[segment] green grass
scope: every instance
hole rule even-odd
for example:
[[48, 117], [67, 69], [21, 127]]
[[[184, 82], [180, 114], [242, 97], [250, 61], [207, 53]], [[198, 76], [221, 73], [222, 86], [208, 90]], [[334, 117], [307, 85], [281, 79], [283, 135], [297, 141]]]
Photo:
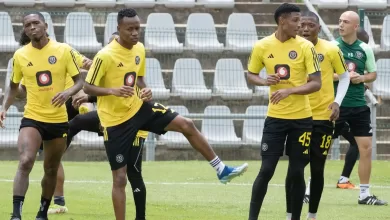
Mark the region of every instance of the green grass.
[[[219, 184], [213, 169], [204, 161], [189, 161], [187, 162], [147, 162], [143, 163], [144, 178], [147, 183], [147, 220], [243, 220], [247, 219], [252, 184], [259, 170], [260, 162], [254, 161], [249, 162], [249, 171], [243, 176], [234, 180], [231, 184], [225, 185]], [[111, 199], [111, 173], [107, 162], [92, 163], [64, 162], [67, 181], [65, 188], [66, 200], [70, 213], [62, 215], [50, 216], [50, 220], [114, 220]], [[328, 161], [326, 171], [325, 188], [317, 219], [328, 220], [358, 220], [365, 219], [390, 220], [390, 207], [357, 206], [358, 190], [341, 190], [335, 188], [335, 184], [340, 174], [343, 163], [339, 161]], [[267, 193], [261, 213], [261, 219], [272, 220], [278, 220], [285, 219], [285, 196], [283, 184], [287, 166], [287, 162], [281, 161]], [[12, 180], [15, 173], [17, 162], [2, 162], [0, 164], [0, 220], [7, 220], [12, 209]], [[34, 218], [39, 206], [40, 194], [40, 179], [42, 175], [42, 162], [37, 162], [33, 171], [30, 176], [30, 185], [23, 210], [24, 220], [30, 220]], [[374, 186], [370, 191], [385, 199], [390, 199], [390, 179], [389, 175], [390, 163], [385, 161], [373, 163], [372, 182]], [[134, 219], [134, 206], [130, 187], [128, 184], [127, 219]], [[355, 169], [351, 181], [358, 183]], [[304, 205], [302, 220], [306, 216], [307, 205]], [[228, 164], [237, 165], [241, 162], [232, 162]]]

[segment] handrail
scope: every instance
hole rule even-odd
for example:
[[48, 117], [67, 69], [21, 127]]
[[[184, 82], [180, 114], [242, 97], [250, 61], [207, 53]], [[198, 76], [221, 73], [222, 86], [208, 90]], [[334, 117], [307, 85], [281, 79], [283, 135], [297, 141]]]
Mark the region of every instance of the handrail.
[[322, 31], [324, 32], [328, 39], [329, 40], [331, 41], [335, 40], [334, 36], [333, 35], [325, 23], [322, 19], [320, 15], [319, 15], [317, 11], [314, 7], [312, 3], [308, 0], [304, 0], [305, 5], [306, 5], [309, 10], [317, 15], [318, 15]]

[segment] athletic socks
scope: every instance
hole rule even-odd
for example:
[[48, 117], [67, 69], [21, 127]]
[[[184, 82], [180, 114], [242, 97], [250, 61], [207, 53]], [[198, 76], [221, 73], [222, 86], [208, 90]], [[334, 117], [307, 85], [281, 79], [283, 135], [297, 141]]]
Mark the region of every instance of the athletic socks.
[[15, 196], [14, 194], [13, 199], [13, 212], [12, 216], [15, 217], [21, 218], [22, 211], [22, 207], [24, 202], [25, 197], [23, 196]]
[[215, 169], [218, 175], [220, 175], [224, 169], [225, 168], [225, 164], [220, 160], [218, 156], [217, 155], [214, 159], [209, 162], [211, 166]]
[[37, 214], [37, 218], [47, 218], [47, 214], [51, 201], [51, 199], [46, 199], [42, 197], [41, 198], [40, 207], [38, 212]]
[[360, 194], [359, 199], [362, 200], [369, 196], [370, 196], [370, 192], [369, 189], [370, 185], [368, 184], [360, 184]]
[[291, 219], [292, 215], [292, 213], [286, 213], [286, 219], [289, 220]]
[[130, 178], [130, 182], [133, 193], [133, 195], [136, 211], [136, 220], [145, 220], [146, 200], [146, 188], [142, 177], [138, 177], [140, 178]]
[[349, 178], [344, 176], [341, 176], [339, 180], [339, 183], [345, 183], [349, 182]]
[[54, 196], [54, 204], [61, 206], [65, 206], [65, 200], [64, 196]]
[[312, 218], [316, 219], [316, 213], [311, 213], [309, 212], [307, 217], [309, 218], [307, 219], [314, 219]]

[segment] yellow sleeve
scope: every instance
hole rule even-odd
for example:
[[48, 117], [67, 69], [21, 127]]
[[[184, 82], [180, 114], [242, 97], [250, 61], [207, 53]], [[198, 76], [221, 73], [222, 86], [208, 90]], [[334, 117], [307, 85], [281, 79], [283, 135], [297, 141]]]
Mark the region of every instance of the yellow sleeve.
[[143, 54], [140, 58], [140, 69], [138, 73], [138, 76], [145, 76], [146, 68], [145, 62], [146, 63], [145, 53], [143, 53]]
[[331, 60], [332, 66], [334, 70], [334, 72], [338, 74], [342, 74], [346, 72], [347, 70], [345, 62], [342, 54], [340, 49], [337, 47], [332, 50], [331, 51]]
[[315, 73], [320, 71], [320, 66], [317, 54], [313, 45], [311, 45], [308, 43], [304, 50], [304, 56], [305, 60], [306, 72], [309, 74]]
[[13, 83], [20, 83], [21, 79], [22, 81], [23, 75], [21, 69], [21, 67], [19, 63], [18, 54], [19, 53], [15, 53], [13, 59], [13, 64], [11, 76], [10, 78]]
[[148, 136], [148, 131], [145, 131], [139, 130], [136, 136], [139, 137], [146, 139]]
[[80, 74], [79, 68], [76, 62], [76, 58], [75, 57], [74, 52], [70, 46], [66, 45], [65, 54], [67, 62], [66, 66], [67, 70], [67, 74], [68, 74], [72, 77], [77, 75]]
[[23, 77], [20, 82], [21, 85], [25, 86], [24, 79]]
[[101, 52], [99, 52], [94, 58], [93, 62], [89, 71], [86, 77], [86, 82], [92, 85], [99, 86], [101, 78], [105, 75], [106, 72], [109, 67], [109, 63], [110, 61], [108, 56]]
[[84, 56], [78, 52], [78, 51], [72, 48], [72, 50], [71, 51], [75, 59], [75, 61], [78, 67], [81, 68], [83, 66]]
[[254, 46], [251, 53], [248, 64], [248, 71], [255, 74], [259, 74], [261, 70], [264, 66], [262, 58], [263, 53], [263, 49], [258, 41]]

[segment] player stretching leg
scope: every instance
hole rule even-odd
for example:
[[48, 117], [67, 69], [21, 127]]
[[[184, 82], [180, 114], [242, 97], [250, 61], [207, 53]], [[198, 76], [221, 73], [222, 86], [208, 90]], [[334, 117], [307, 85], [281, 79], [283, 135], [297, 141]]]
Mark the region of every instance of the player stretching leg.
[[[309, 150], [312, 128], [312, 113], [307, 95], [321, 89], [321, 74], [317, 56], [313, 44], [297, 35], [300, 18], [300, 9], [295, 5], [284, 3], [276, 10], [274, 15], [278, 28], [274, 34], [258, 41], [253, 48], [248, 67], [248, 82], [257, 86], [270, 86], [270, 96], [268, 113], [265, 121], [261, 147], [262, 163], [260, 170], [253, 185], [252, 194], [250, 203], [249, 220], [257, 220], [267, 190], [268, 184], [273, 175], [280, 157], [286, 147], [286, 153], [289, 157], [289, 175], [292, 184], [290, 196], [292, 211], [292, 219], [296, 220], [300, 218], [305, 189], [304, 168], [309, 161]], [[268, 74], [267, 79], [259, 78], [259, 72], [264, 66]]]
[[[308, 11], [302, 14], [300, 25], [300, 36], [304, 37], [315, 45], [315, 49], [318, 55], [321, 69], [321, 77], [322, 85], [321, 89], [317, 92], [309, 94], [309, 98], [313, 116], [313, 129], [311, 137], [310, 150], [310, 163], [311, 179], [310, 186], [311, 196], [309, 204], [309, 208], [308, 219], [315, 220], [324, 187], [324, 172], [326, 159], [332, 143], [332, 137], [334, 129], [334, 121], [339, 117], [339, 107], [347, 91], [350, 80], [343, 57], [339, 48], [331, 42], [318, 38], [321, 28], [318, 16], [312, 12]], [[287, 220], [291, 219], [291, 203], [290, 194], [291, 180], [289, 175], [286, 180], [287, 212]], [[339, 82], [336, 96], [334, 99], [333, 73], [339, 74]]]
[[[34, 164], [37, 152], [43, 140], [45, 150], [44, 161], [44, 175], [42, 181], [42, 191], [40, 207], [35, 220], [47, 220], [47, 210], [48, 210], [56, 185], [57, 172], [61, 159], [63, 153], [66, 147], [66, 139], [68, 127], [66, 110], [64, 104], [67, 99], [78, 92], [82, 86], [82, 81], [80, 77], [79, 70], [76, 64], [73, 52], [71, 47], [65, 44], [52, 41], [46, 36], [47, 25], [42, 14], [37, 12], [27, 14], [23, 19], [24, 32], [31, 39], [31, 43], [17, 50], [14, 55], [13, 60], [13, 67], [10, 85], [6, 92], [2, 111], [0, 115], [1, 120], [0, 124], [3, 128], [3, 122], [5, 118], [7, 110], [12, 103], [18, 91], [19, 83], [23, 77], [27, 91], [27, 102], [25, 107], [24, 116], [21, 122], [18, 146], [20, 157], [18, 169], [14, 180], [13, 189], [13, 212], [11, 218], [13, 220], [17, 220], [22, 218], [22, 207], [29, 182], [29, 174]], [[71, 75], [75, 83], [73, 87], [65, 90], [65, 79], [67, 74]]]
[[[372, 161], [371, 157], [372, 151], [372, 140], [371, 115], [370, 108], [366, 105], [365, 96], [365, 88], [364, 83], [369, 83], [375, 81], [376, 77], [376, 66], [374, 54], [370, 46], [357, 39], [357, 31], [359, 28], [359, 18], [358, 14], [352, 11], [347, 11], [340, 16], [339, 23], [339, 28], [340, 36], [335, 42], [341, 50], [350, 73], [351, 83], [340, 108], [340, 118], [336, 121], [334, 137], [338, 137], [346, 122], [348, 123], [358, 145], [360, 156], [358, 172], [360, 180], [360, 195], [358, 200], [358, 204], [369, 205], [387, 205], [386, 201], [380, 200], [375, 196], [370, 194], [369, 185]], [[367, 74], [363, 73], [367, 70]]]
[[144, 76], [145, 70], [145, 49], [142, 43], [138, 42], [140, 27], [140, 21], [135, 9], [121, 9], [118, 14], [118, 27], [119, 37], [97, 53], [94, 59], [92, 67], [88, 73], [84, 87], [85, 92], [90, 95], [98, 96], [98, 114], [104, 129], [105, 145], [113, 176], [113, 183], [112, 196], [116, 220], [125, 220], [126, 201], [125, 186], [126, 188], [127, 165], [130, 159], [131, 145], [134, 141], [138, 130], [149, 131], [160, 135], [170, 131], [176, 131], [184, 134], [194, 148], [200, 152], [210, 163], [217, 172], [219, 180], [223, 183], [227, 183], [235, 177], [244, 173], [247, 168], [247, 164], [237, 167], [229, 167], [224, 165], [190, 119], [180, 116], [172, 110], [158, 103], [148, 102], [152, 96], [150, 88], [143, 88], [140, 92], [141, 99], [136, 95], [137, 80], [138, 76]]

